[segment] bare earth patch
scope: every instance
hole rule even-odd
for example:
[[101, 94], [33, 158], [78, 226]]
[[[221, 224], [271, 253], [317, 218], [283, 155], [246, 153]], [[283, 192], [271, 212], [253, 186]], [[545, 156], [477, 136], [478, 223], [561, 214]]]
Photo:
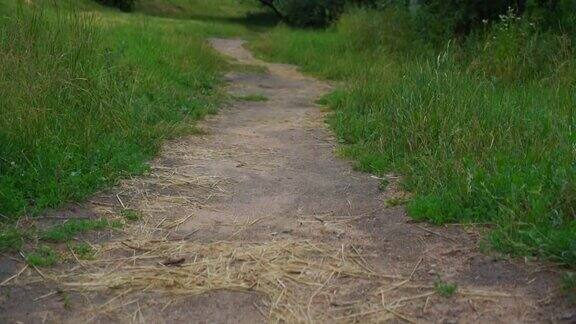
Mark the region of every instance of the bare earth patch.
[[[215, 49], [242, 64], [265, 67], [268, 73], [234, 72], [227, 76], [230, 93], [237, 97], [267, 98], [263, 100], [239, 100], [202, 124], [206, 134], [167, 142], [162, 153], [153, 163], [151, 175], [127, 180], [117, 187], [94, 197], [85, 204], [60, 211], [56, 214], [116, 218], [126, 209], [138, 211], [141, 219], [116, 232], [90, 240], [97, 253], [94, 260], [79, 260], [71, 253], [69, 263], [51, 270], [27, 268], [13, 256], [3, 257], [0, 268], [3, 278], [0, 319], [4, 322], [135, 322], [158, 323], [189, 322], [199, 323], [312, 322], [513, 322], [576, 322], [575, 312], [559, 300], [554, 266], [506, 260], [478, 252], [479, 229], [455, 225], [438, 228], [411, 222], [402, 206], [387, 201], [401, 201], [405, 195], [397, 189], [395, 177], [385, 192], [379, 191], [379, 179], [353, 170], [350, 163], [334, 156], [335, 140], [325, 128], [323, 113], [313, 102], [330, 89], [329, 85], [304, 76], [291, 66], [267, 63], [256, 59], [244, 48], [241, 40], [216, 39], [211, 42]], [[438, 282], [458, 285], [452, 297], [441, 296], [444, 290], [437, 287]]]

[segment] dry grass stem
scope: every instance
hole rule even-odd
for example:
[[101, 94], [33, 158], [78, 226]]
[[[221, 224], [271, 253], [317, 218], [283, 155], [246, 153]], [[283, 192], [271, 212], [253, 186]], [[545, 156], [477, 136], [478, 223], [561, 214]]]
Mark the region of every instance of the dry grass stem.
[[[78, 268], [68, 273], [44, 274], [50, 279], [60, 283], [63, 289], [82, 292], [115, 291], [118, 296], [94, 310], [109, 312], [124, 306], [111, 305], [113, 301], [121, 302], [119, 297], [133, 292], [166, 293], [172, 295], [197, 295], [215, 290], [254, 291], [265, 297], [268, 312], [273, 320], [300, 322], [315, 320], [326, 320], [335, 317], [365, 312], [362, 308], [371, 303], [350, 304], [351, 307], [338, 307], [330, 304], [327, 298], [314, 298], [321, 295], [331, 296], [336, 293], [342, 280], [351, 280], [348, 284], [361, 280], [394, 281], [367, 268], [357, 249], [346, 245], [336, 247], [307, 241], [282, 241], [263, 243], [230, 242], [200, 243], [182, 241], [140, 240], [133, 238], [109, 243], [100, 250], [104, 258], [100, 260], [84, 261], [86, 268]], [[165, 260], [185, 260], [172, 266], [162, 265]], [[375, 312], [367, 314], [357, 316], [379, 316]], [[111, 262], [121, 262], [110, 269]], [[373, 298], [372, 308], [378, 301]], [[254, 219], [246, 224], [255, 224]]]

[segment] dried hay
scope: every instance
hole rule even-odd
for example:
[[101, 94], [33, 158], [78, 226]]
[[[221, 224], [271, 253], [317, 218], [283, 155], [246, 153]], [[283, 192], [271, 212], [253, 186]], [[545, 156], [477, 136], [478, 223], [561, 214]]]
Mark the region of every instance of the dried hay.
[[304, 241], [279, 241], [264, 243], [220, 242], [205, 244], [185, 241], [132, 240], [112, 243], [102, 247], [100, 260], [84, 261], [84, 266], [68, 273], [49, 275], [53, 281], [59, 282], [64, 289], [84, 292], [95, 291], [113, 291], [119, 294], [126, 294], [131, 291], [151, 293], [166, 293], [172, 295], [197, 295], [216, 290], [255, 292], [264, 296], [269, 318], [273, 321], [300, 322], [335, 319], [344, 321], [377, 316], [380, 321], [391, 316], [412, 321], [395, 310], [400, 304], [382, 306], [379, 295], [372, 294], [357, 302], [341, 302], [361, 283], [372, 283], [374, 288], [392, 283], [403, 278], [379, 274], [371, 270], [354, 246], [336, 247]]

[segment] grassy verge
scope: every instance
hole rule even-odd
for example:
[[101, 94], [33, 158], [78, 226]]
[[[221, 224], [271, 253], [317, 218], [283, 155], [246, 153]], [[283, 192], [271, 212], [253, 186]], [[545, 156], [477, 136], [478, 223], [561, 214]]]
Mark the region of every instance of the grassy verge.
[[72, 243], [80, 236], [99, 231], [119, 229], [124, 226], [124, 222], [117, 220], [102, 219], [71, 219], [39, 230], [33, 227], [25, 229], [11, 227], [9, 230], [0, 231], [0, 252], [5, 252], [17, 250], [25, 250], [24, 254], [27, 262], [36, 266], [51, 266], [56, 264], [60, 260], [61, 248], [66, 247], [78, 257], [86, 259], [91, 257], [94, 251], [91, 246], [85, 243]]
[[[148, 168], [147, 162], [158, 150], [164, 139], [195, 132], [194, 121], [215, 111], [223, 97], [220, 91], [220, 76], [230, 66], [205, 43], [207, 37], [244, 35], [251, 32], [248, 27], [239, 27], [238, 23], [252, 7], [238, 4], [232, 0], [213, 2], [203, 0], [191, 1], [165, 1], [143, 0], [136, 13], [128, 14], [99, 6], [90, 1], [26, 1], [16, 2], [0, 0], [0, 134], [0, 251], [18, 248], [23, 236], [13, 226], [22, 215], [36, 215], [50, 208], [56, 208], [66, 202], [81, 200], [101, 188], [113, 184], [120, 178], [145, 172]], [[194, 17], [189, 12], [220, 12], [219, 16]]]
[[496, 26], [487, 36], [458, 46], [450, 42], [440, 52], [420, 42], [408, 25], [406, 13], [355, 11], [348, 14], [333, 28], [326, 31], [308, 31], [279, 27], [253, 43], [255, 50], [272, 59], [300, 65], [306, 71], [327, 78], [345, 81], [345, 85], [323, 100], [334, 110], [329, 122], [344, 144], [342, 153], [357, 160], [360, 169], [381, 174], [399, 171], [404, 177], [404, 187], [416, 195], [407, 208], [413, 218], [439, 224], [458, 222], [489, 223], [491, 230], [487, 238], [497, 250], [516, 255], [534, 255], [567, 265], [576, 266], [576, 132], [576, 105], [573, 50], [563, 42], [562, 37], [525, 32], [507, 22]]

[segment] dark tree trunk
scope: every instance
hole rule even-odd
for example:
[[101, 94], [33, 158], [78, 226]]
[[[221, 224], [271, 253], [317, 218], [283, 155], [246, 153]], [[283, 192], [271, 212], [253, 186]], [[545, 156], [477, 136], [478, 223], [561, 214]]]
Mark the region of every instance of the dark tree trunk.
[[274, 0], [259, 0], [261, 4], [270, 8], [274, 11], [276, 15], [283, 19], [284, 17], [279, 10], [275, 7], [274, 2]]

